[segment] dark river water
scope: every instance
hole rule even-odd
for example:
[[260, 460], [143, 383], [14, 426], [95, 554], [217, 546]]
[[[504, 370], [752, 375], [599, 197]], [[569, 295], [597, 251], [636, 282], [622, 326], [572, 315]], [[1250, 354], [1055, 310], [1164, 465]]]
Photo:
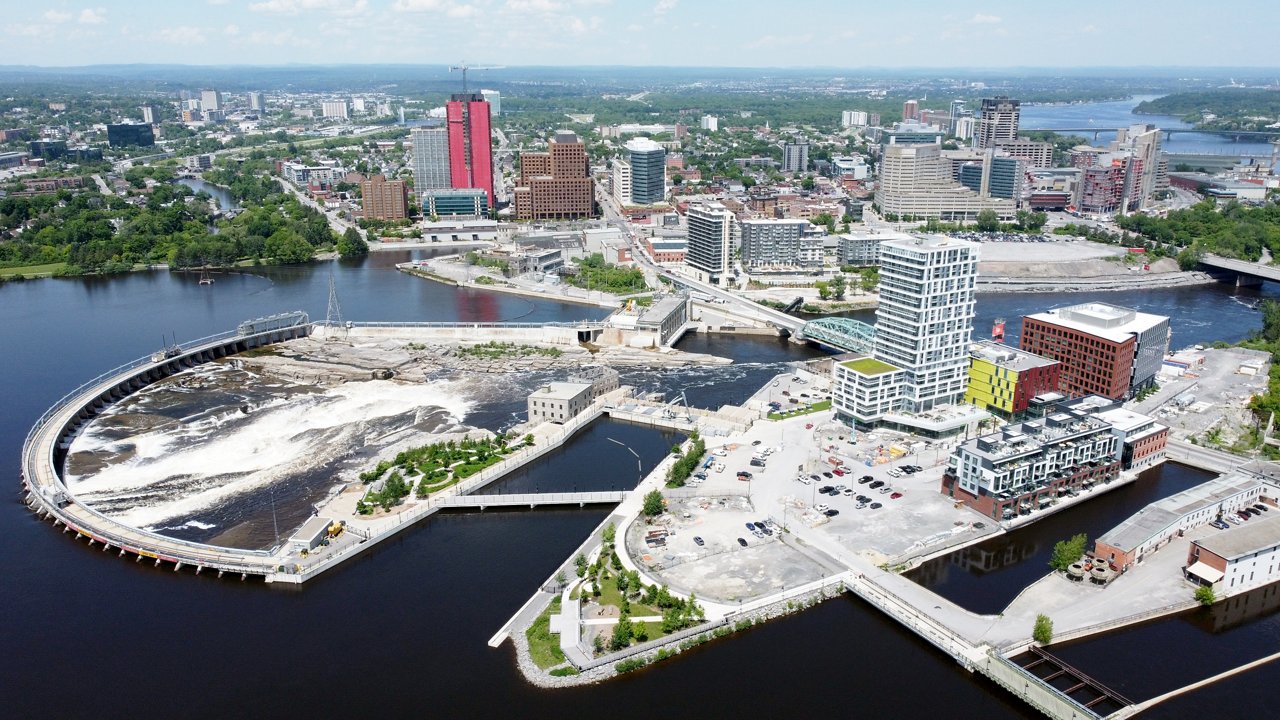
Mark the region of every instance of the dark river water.
[[[451, 288], [401, 275], [392, 266], [408, 255], [387, 253], [353, 263], [249, 270], [200, 287], [195, 276], [146, 272], [117, 278], [49, 280], [0, 285], [0, 325], [7, 335], [0, 358], [4, 408], [0, 415], [0, 466], [11, 468], [11, 501], [0, 505], [0, 603], [10, 618], [0, 629], [0, 706], [4, 717], [421, 717], [563, 717], [567, 714], [615, 717], [845, 717], [850, 716], [979, 718], [1036, 717], [1031, 710], [855, 599], [841, 598], [602, 686], [553, 692], [532, 689], [517, 674], [510, 645], [494, 650], [485, 642], [605, 516], [601, 509], [446, 514], [435, 517], [301, 589], [192, 577], [88, 549], [32, 515], [19, 501], [16, 476], [22, 439], [35, 418], [57, 398], [90, 377], [156, 349], [171, 332], [181, 341], [228, 330], [244, 319], [297, 308], [323, 319], [332, 269], [345, 318], [359, 320], [556, 321], [603, 315], [603, 310]], [[617, 422], [588, 427], [563, 450], [505, 482], [508, 491], [624, 486], [632, 481], [635, 457], [609, 437], [635, 450], [647, 469], [679, 436]], [[1072, 661], [1103, 676], [1118, 646], [1151, 668], [1183, 652], [1246, 660], [1274, 651], [1277, 621], [1269, 610], [1225, 626], [1178, 618], [1149, 636], [1121, 634], [1071, 648]], [[768, 338], [692, 337], [682, 348], [734, 357], [741, 365], [717, 370], [624, 373], [624, 382], [685, 395], [690, 404], [711, 407], [742, 400], [787, 362], [820, 354]], [[1176, 341], [1242, 337], [1261, 323], [1250, 303], [1211, 289], [1207, 305], [1192, 297], [1203, 290], [1146, 293], [1144, 308], [1173, 308]], [[1271, 697], [1272, 670], [1261, 670], [1190, 696], [1182, 705], [1214, 717], [1257, 717], [1240, 698]], [[982, 296], [979, 312], [1013, 314], [1012, 307], [1064, 304], [1053, 298]], [[992, 587], [963, 592], [1002, 598], [1009, 589], [1001, 574], [1023, 572], [1012, 568], [988, 575]], [[510, 408], [496, 408], [480, 424], [507, 423]], [[1043, 564], [1034, 551], [1022, 558], [1034, 577]], [[1182, 485], [1161, 480], [1152, 497]], [[1134, 683], [1149, 682], [1122, 664]]]

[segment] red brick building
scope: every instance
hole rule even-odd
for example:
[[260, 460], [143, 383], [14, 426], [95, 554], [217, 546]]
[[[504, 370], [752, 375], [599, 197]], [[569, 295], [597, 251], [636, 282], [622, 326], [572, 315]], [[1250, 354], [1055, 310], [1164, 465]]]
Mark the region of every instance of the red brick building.
[[1022, 350], [1063, 363], [1058, 391], [1073, 397], [1094, 394], [1113, 399], [1125, 399], [1133, 392], [1153, 383], [1167, 353], [1169, 338], [1168, 318], [1101, 303], [1087, 303], [1024, 317], [1020, 345]]

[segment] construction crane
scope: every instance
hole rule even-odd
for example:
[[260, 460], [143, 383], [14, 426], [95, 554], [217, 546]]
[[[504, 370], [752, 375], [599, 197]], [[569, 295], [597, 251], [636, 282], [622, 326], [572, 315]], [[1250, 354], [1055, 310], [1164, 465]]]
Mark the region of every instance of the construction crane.
[[472, 66], [464, 63], [457, 66], [450, 66], [448, 71], [462, 71], [463, 92], [465, 95], [468, 91], [467, 74], [468, 70], [489, 70], [504, 69], [505, 66]]

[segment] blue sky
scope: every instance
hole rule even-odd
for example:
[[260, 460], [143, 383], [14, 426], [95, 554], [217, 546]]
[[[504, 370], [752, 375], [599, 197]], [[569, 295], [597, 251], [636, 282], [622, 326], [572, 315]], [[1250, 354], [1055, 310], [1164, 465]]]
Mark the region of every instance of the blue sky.
[[1269, 66], [1280, 64], [1272, 34], [1280, 24], [1280, 4], [1271, 0], [1240, 0], [1227, 4], [1168, 0], [1152, 5], [1084, 0], [1068, 3], [994, 1], [986, 2], [823, 0], [120, 0], [46, 0], [8, 5], [0, 32], [0, 64], [73, 65], [107, 63], [259, 64], [304, 63], [470, 63], [498, 65], [617, 65], [913, 67], [925, 66], [1038, 67], [1169, 65]]

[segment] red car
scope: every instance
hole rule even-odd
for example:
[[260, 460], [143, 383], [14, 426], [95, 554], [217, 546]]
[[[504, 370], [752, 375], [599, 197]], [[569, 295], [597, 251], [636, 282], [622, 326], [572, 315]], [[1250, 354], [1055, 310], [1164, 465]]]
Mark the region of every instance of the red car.
[[900, 498], [904, 495], [900, 492], [894, 492], [890, 495], [890, 499], [895, 499], [895, 500]]
[[811, 429], [813, 428], [813, 424], [812, 423], [808, 423], [805, 425], [805, 429]]
[[838, 476], [842, 476], [846, 474], [846, 473], [843, 469], [839, 468], [835, 468], [832, 472], [836, 475]]

